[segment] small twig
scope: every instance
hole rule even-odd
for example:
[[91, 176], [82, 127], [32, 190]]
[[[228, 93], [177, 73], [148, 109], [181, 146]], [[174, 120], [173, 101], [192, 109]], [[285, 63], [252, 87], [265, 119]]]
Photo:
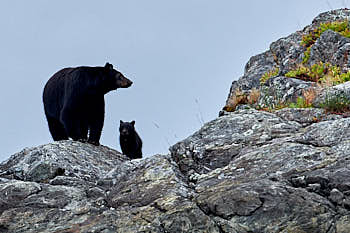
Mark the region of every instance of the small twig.
[[159, 129], [160, 129], [159, 125], [157, 123], [153, 122], [154, 126]]
[[196, 102], [198, 108], [198, 112], [200, 113], [197, 114], [197, 118], [201, 125], [202, 126], [204, 125], [204, 121], [203, 116], [199, 102], [197, 98], [195, 98], [195, 102]]
[[[166, 143], [167, 143], [168, 147], [172, 146], [171, 145], [167, 137], [165, 136], [163, 136]], [[161, 131], [161, 129], [159, 125], [155, 122], [152, 122], [155, 127], [160, 131]], [[167, 149], [166, 147], [165, 149]]]
[[347, 8], [347, 0], [342, 0], [342, 4], [344, 8]]

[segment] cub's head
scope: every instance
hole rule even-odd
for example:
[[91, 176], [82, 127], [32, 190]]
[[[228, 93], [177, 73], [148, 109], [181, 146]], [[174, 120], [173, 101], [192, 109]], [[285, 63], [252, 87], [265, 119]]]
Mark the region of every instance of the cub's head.
[[121, 119], [120, 121], [120, 126], [119, 128], [120, 136], [128, 136], [134, 133], [135, 131], [135, 127], [134, 129], [135, 123], [135, 121], [127, 122], [123, 122]]

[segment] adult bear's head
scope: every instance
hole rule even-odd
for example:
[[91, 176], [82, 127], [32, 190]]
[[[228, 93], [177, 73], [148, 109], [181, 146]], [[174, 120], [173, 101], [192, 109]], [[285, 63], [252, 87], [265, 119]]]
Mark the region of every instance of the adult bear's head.
[[104, 68], [107, 73], [108, 87], [108, 89], [113, 90], [117, 89], [118, 88], [127, 88], [131, 86], [133, 82], [125, 77], [124, 76], [122, 73], [114, 69], [112, 64], [108, 63], [107, 62]]

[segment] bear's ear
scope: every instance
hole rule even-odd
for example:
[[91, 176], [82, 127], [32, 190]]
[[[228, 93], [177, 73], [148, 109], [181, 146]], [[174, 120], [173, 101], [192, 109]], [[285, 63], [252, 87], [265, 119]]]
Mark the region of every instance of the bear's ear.
[[109, 69], [113, 69], [113, 65], [107, 62], [105, 65], [105, 68]]
[[135, 124], [135, 121], [131, 121], [131, 123], [134, 127]]
[[123, 124], [124, 123], [121, 119], [120, 122], [120, 124]]

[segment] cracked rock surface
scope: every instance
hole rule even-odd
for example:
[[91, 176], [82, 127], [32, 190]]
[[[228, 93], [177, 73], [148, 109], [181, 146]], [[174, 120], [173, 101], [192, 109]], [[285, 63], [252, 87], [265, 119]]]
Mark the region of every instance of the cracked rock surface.
[[223, 116], [207, 124], [199, 131], [185, 140], [176, 144], [171, 148], [172, 156], [179, 165], [179, 169], [185, 174], [195, 190], [195, 200], [199, 207], [219, 225], [223, 232], [347, 232], [350, 226], [347, 215], [350, 215], [348, 203], [350, 196], [347, 180], [350, 176], [350, 141], [349, 128], [350, 118], [344, 118], [331, 120], [321, 119], [316, 123], [309, 120], [320, 116], [320, 109], [282, 109], [273, 114], [254, 110], [241, 110], [234, 113], [227, 113]]
[[350, 118], [324, 118], [319, 109], [285, 109], [272, 113], [248, 109], [226, 114], [208, 123], [193, 135], [171, 147], [169, 155], [155, 155], [145, 159], [129, 160], [115, 150], [102, 146], [98, 147], [78, 142], [68, 141], [57, 142], [23, 150], [0, 164], [0, 232], [219, 232], [347, 232], [350, 227], [350, 132]]

